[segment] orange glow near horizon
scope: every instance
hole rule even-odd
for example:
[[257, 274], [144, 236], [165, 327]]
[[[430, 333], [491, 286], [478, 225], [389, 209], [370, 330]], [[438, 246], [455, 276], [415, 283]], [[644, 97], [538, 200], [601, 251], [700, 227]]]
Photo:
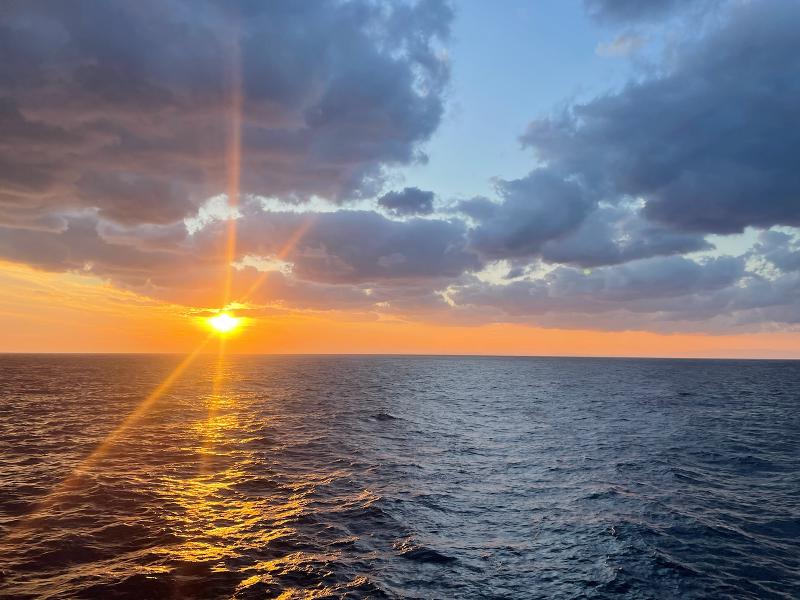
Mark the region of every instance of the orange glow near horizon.
[[[0, 352], [99, 352], [192, 353], [203, 351], [210, 329], [223, 341], [218, 352], [281, 354], [310, 353], [341, 354], [443, 354], [605, 356], [800, 358], [800, 332], [769, 332], [720, 335], [542, 328], [530, 325], [506, 323], [463, 325], [431, 322], [432, 317], [410, 315], [405, 321], [368, 312], [340, 310], [307, 311], [249, 305], [256, 293], [267, 281], [272, 271], [235, 275], [237, 255], [237, 211], [241, 190], [242, 163], [243, 91], [238, 23], [233, 22], [229, 55], [230, 119], [225, 151], [228, 214], [220, 259], [224, 264], [223, 282], [190, 292], [170, 303], [122, 290], [86, 273], [52, 273], [9, 262], [0, 262]], [[285, 260], [315, 223], [315, 215], [309, 214], [290, 235], [273, 259]], [[232, 308], [245, 308], [261, 314], [244, 319], [226, 312]], [[208, 312], [221, 299], [214, 316], [200, 320], [197, 315]], [[246, 323], [247, 335], [232, 335]]]
[[[98, 463], [127, 431], [142, 418], [159, 399], [166, 393], [201, 352], [212, 337], [208, 336], [188, 354], [158, 386], [147, 396], [70, 473], [67, 477], [47, 494], [38, 507], [19, 522], [15, 533], [26, 528], [33, 523], [37, 515], [50, 508], [60, 494], [80, 485], [82, 477], [96, 467]], [[231, 128], [227, 158], [227, 191], [228, 203], [227, 236], [224, 260], [223, 307], [230, 303], [233, 278], [233, 265], [236, 254], [236, 236], [237, 232], [236, 213], [240, 191], [241, 163], [242, 91], [240, 55], [238, 36], [234, 36], [231, 55], [232, 63], [230, 71], [233, 75], [232, 85]], [[212, 422], [216, 409], [216, 404], [219, 400], [223, 374], [222, 370], [225, 351], [225, 337], [239, 326], [241, 320], [224, 311], [208, 319], [208, 323], [220, 336], [217, 365], [209, 408], [208, 422]], [[205, 471], [205, 453], [201, 451], [201, 465]]]
[[[643, 331], [614, 331], [541, 328], [522, 324], [452, 325], [420, 321], [393, 321], [376, 319], [374, 315], [347, 311], [307, 311], [274, 310], [260, 316], [249, 315], [246, 334], [227, 338], [230, 353], [295, 354], [299, 353], [362, 354], [461, 354], [758, 358], [800, 358], [800, 332], [768, 332], [719, 335], [697, 334], [665, 334]], [[183, 306], [161, 302], [118, 289], [90, 276], [38, 271], [26, 266], [0, 262], [0, 352], [189, 353], [208, 336], [208, 328], [198, 327], [196, 318]]]

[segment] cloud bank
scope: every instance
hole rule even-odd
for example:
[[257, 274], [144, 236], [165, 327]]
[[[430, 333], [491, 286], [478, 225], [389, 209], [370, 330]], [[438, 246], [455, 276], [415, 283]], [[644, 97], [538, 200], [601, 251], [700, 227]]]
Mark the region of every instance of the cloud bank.
[[[397, 318], [476, 323], [507, 321], [558, 327], [626, 328], [715, 332], [796, 327], [800, 318], [800, 140], [796, 125], [800, 103], [800, 7], [793, 1], [702, 4], [716, 15], [714, 25], [689, 39], [669, 42], [663, 64], [619, 89], [533, 119], [520, 138], [533, 155], [530, 173], [497, 181], [491, 198], [449, 199], [432, 190], [391, 185], [393, 168], [425, 161], [424, 146], [441, 122], [450, 73], [446, 50], [454, 11], [442, 0], [378, 4], [362, 0], [342, 2], [164, 2], [13, 3], [0, 10], [0, 256], [45, 270], [89, 272], [126, 289], [200, 309], [219, 305], [227, 224], [214, 208], [231, 188], [232, 163], [240, 166], [234, 289], [256, 311], [272, 306], [309, 310], [344, 309]], [[586, 1], [588, 15], [610, 27], [691, 18], [689, 2]], [[760, 232], [753, 246], [729, 257], [715, 247], [715, 240], [747, 230]]]

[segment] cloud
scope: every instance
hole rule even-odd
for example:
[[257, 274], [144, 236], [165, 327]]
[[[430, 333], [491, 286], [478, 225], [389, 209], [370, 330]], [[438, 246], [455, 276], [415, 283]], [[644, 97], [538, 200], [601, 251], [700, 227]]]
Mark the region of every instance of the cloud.
[[778, 281], [769, 282], [747, 271], [744, 258], [724, 257], [699, 261], [678, 256], [649, 258], [621, 265], [586, 271], [569, 267], [558, 267], [544, 276], [514, 281], [503, 285], [472, 281], [451, 290], [450, 297], [463, 315], [475, 310], [485, 315], [485, 311], [494, 311], [490, 318], [497, 321], [533, 322], [542, 326], [615, 330], [642, 329], [666, 332], [687, 331], [725, 332], [758, 329], [771, 322], [797, 323], [800, 316], [800, 279], [793, 275], [782, 276]]
[[460, 208], [472, 212], [472, 216], [484, 216], [477, 227], [470, 232], [471, 246], [488, 258], [530, 257], [538, 253], [545, 242], [567, 234], [579, 226], [588, 213], [593, 209], [594, 203], [576, 183], [564, 180], [547, 170], [532, 171], [526, 178], [514, 180], [501, 180], [497, 182], [497, 191], [503, 201], [496, 208], [479, 199], [461, 203]]
[[[273, 308], [308, 310], [344, 310], [442, 322], [531, 322], [545, 326], [615, 329], [638, 328], [667, 331], [757, 329], [771, 322], [800, 323], [800, 277], [796, 237], [778, 232], [764, 233], [751, 251], [742, 256], [693, 259], [681, 256], [624, 257], [627, 262], [589, 269], [560, 265], [548, 270], [516, 268], [513, 281], [492, 284], [473, 275], [488, 265], [469, 248], [467, 224], [459, 220], [425, 219], [392, 220], [376, 212], [345, 210], [317, 213], [262, 211], [256, 204], [242, 206], [236, 261], [254, 266], [281, 257], [283, 269], [262, 274], [251, 266], [234, 271], [233, 298]], [[191, 236], [175, 225], [116, 225], [89, 216], [68, 218], [63, 231], [0, 228], [0, 258], [31, 264], [48, 270], [87, 272], [124, 289], [195, 307], [213, 307], [221, 301], [218, 282], [223, 279], [224, 222], [214, 221]], [[775, 267], [766, 277], [757, 266], [766, 262]], [[573, 264], [591, 264], [582, 254]]]
[[415, 187], [407, 187], [400, 191], [391, 191], [381, 196], [378, 200], [379, 206], [398, 216], [421, 215], [431, 214], [433, 210], [434, 193], [430, 191], [425, 191]]
[[593, 313], [630, 308], [644, 301], [670, 299], [720, 289], [735, 283], [744, 273], [743, 260], [727, 257], [699, 263], [683, 257], [665, 257], [633, 262], [627, 265], [592, 270], [589, 274], [576, 268], [560, 267], [540, 278], [518, 281], [505, 285], [485, 284], [464, 286], [452, 297], [460, 304], [485, 304], [501, 307], [511, 314], [534, 314], [565, 311]]
[[589, 267], [618, 264], [643, 258], [713, 249], [701, 234], [676, 231], [645, 219], [636, 203], [623, 203], [612, 205], [598, 203], [599, 193], [590, 193], [576, 181], [562, 179], [548, 168], [533, 171], [523, 179], [497, 182], [497, 188], [503, 202], [495, 203], [481, 197], [458, 202], [455, 212], [468, 216], [478, 224], [469, 232], [470, 246], [488, 260], [510, 259], [518, 262], [525, 259], [541, 258], [548, 262]]
[[499, 207], [498, 203], [494, 202], [487, 198], [482, 196], [475, 197], [458, 201], [452, 209], [453, 213], [462, 215], [470, 218], [476, 221], [483, 221], [488, 219], [497, 213]]
[[[313, 284], [361, 288], [382, 286], [396, 290], [400, 286], [427, 290], [428, 294], [468, 272], [478, 271], [484, 266], [478, 256], [467, 248], [466, 225], [460, 220], [423, 219], [393, 220], [375, 212], [346, 210], [318, 213], [277, 212], [263, 211], [255, 203], [242, 206], [244, 215], [238, 222], [236, 263], [247, 257], [280, 258], [291, 266], [291, 278], [295, 285], [293, 298], [297, 299], [297, 290], [314, 291]], [[0, 227], [0, 258], [30, 264], [47, 270], [87, 272], [106, 279], [116, 285], [155, 297], [196, 306], [214, 305], [220, 301], [215, 292], [224, 276], [225, 222], [216, 221], [190, 236], [182, 225], [123, 225], [106, 223], [94, 216], [69, 217], [63, 230], [55, 231]], [[238, 274], [234, 296], [243, 295], [257, 277], [252, 269], [244, 269]], [[352, 297], [352, 293], [342, 290], [342, 297]]]
[[341, 210], [336, 212], [309, 214], [264, 212], [249, 215], [240, 225], [238, 240], [241, 253], [266, 256], [276, 255], [294, 233], [310, 219], [312, 224], [286, 257], [294, 266], [294, 273], [301, 278], [317, 282], [340, 283], [378, 282], [388, 280], [404, 280], [411, 281], [429, 278], [456, 278], [466, 271], [480, 270], [482, 263], [478, 257], [466, 248], [466, 225], [460, 220], [416, 219], [396, 221], [372, 211]]
[[[721, 331], [800, 323], [800, 241], [787, 227], [800, 224], [800, 136], [795, 125], [800, 96], [799, 7], [783, 1], [735, 4], [717, 26], [669, 50], [664, 65], [620, 89], [532, 122], [522, 139], [537, 155], [533, 170], [519, 178], [496, 179], [493, 198], [478, 196], [435, 207], [436, 193], [411, 186], [383, 193], [387, 169], [423, 160], [422, 147], [441, 121], [450, 68], [440, 46], [448, 39], [452, 10], [438, 0], [384, 4], [369, 1], [232, 3], [145, 0], [141, 3], [15, 3], [0, 12], [0, 258], [51, 270], [87, 272], [122, 288], [200, 309], [219, 305], [225, 271], [229, 153], [236, 106], [241, 103], [241, 196], [238, 208], [233, 298], [241, 298], [252, 289], [250, 310], [353, 310], [363, 315], [465, 322], [515, 321], [549, 326]], [[665, 2], [586, 2], [591, 13], [603, 21], [645, 22], [688, 8], [687, 1]], [[762, 228], [756, 244], [736, 257], [722, 256], [705, 237], [710, 233], [733, 233], [750, 226]], [[634, 40], [619, 38], [612, 51], [633, 49]]]
[[96, 208], [100, 217], [113, 221], [126, 224], [147, 223], [176, 223], [193, 212], [195, 207], [190, 186], [165, 178], [141, 177], [135, 173], [119, 172], [90, 172], [81, 175], [75, 183], [77, 194], [90, 206]]
[[9, 225], [19, 212], [19, 226], [28, 226], [36, 217], [76, 210], [96, 210], [105, 219], [126, 223], [167, 223], [191, 216], [205, 199], [226, 191], [229, 142], [237, 104], [241, 104], [242, 141], [241, 192], [303, 200], [315, 195], [337, 201], [375, 192], [387, 167], [422, 160], [420, 144], [429, 138], [439, 124], [450, 67], [437, 48], [448, 36], [452, 13], [448, 5], [438, 0], [378, 5], [364, 0], [345, 2], [228, 2], [169, 0], [91, 2], [79, 0], [68, 5], [39, 2], [14, 3], [2, 9], [0, 71], [0, 214]]
[[677, 231], [653, 223], [644, 218], [638, 208], [623, 204], [615, 206], [601, 206], [587, 215], [579, 227], [566, 236], [546, 242], [541, 248], [541, 257], [548, 262], [588, 267], [619, 264], [643, 258], [687, 253], [713, 249], [712, 245], [702, 235]]
[[795, 34], [800, 20], [800, 3], [779, 0], [737, 5], [723, 26], [698, 42], [676, 49], [672, 69], [663, 75], [631, 83], [621, 91], [573, 106], [566, 114], [535, 120], [522, 139], [553, 172], [582, 181], [589, 189], [612, 202], [627, 197], [645, 199], [644, 217], [678, 230], [705, 233], [736, 233], [748, 226], [800, 225], [800, 165], [797, 152], [800, 134], [794, 125], [800, 100], [800, 38]]
[[628, 56], [634, 53], [644, 45], [644, 40], [638, 35], [630, 33], [617, 35], [611, 42], [598, 44], [595, 51], [598, 56], [613, 57]]
[[26, 263], [49, 270], [59, 271], [95, 269], [98, 273], [121, 272], [144, 274], [154, 272], [174, 262], [169, 253], [154, 251], [144, 252], [125, 244], [119, 244], [107, 241], [98, 233], [96, 221], [90, 217], [73, 217], [66, 220], [66, 227], [60, 231], [34, 230], [15, 228], [0, 228], [0, 254], [4, 259]]
[[681, 8], [711, 2], [704, 0], [584, 0], [584, 6], [589, 15], [595, 19], [605, 22], [627, 22], [646, 21], [661, 18]]
[[800, 240], [797, 236], [777, 231], [765, 231], [760, 233], [757, 244], [753, 250], [753, 256], [762, 258], [781, 272], [800, 272]]

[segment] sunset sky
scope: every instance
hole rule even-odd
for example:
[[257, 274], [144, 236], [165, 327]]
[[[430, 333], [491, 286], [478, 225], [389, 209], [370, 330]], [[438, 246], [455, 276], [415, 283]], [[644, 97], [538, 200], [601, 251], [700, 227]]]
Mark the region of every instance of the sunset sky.
[[188, 352], [208, 336], [207, 319], [224, 307], [243, 321], [229, 340], [231, 351], [275, 353], [438, 353], [800, 358], [800, 3], [793, 0], [609, 0], [463, 1], [231, 2], [158, 0], [134, 2], [33, 2], [0, 6], [0, 352]]

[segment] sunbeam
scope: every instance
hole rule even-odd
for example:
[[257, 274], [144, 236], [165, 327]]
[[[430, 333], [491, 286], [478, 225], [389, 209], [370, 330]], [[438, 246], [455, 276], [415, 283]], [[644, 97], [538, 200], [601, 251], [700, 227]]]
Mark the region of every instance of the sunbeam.
[[[230, 130], [226, 155], [227, 173], [227, 194], [229, 213], [227, 222], [224, 260], [225, 270], [225, 279], [223, 283], [223, 307], [230, 303], [233, 265], [235, 260], [236, 246], [237, 212], [240, 190], [242, 102], [242, 85], [239, 42], [237, 36], [233, 34], [230, 46]], [[50, 509], [61, 494], [79, 485], [82, 477], [91, 471], [123, 434], [139, 421], [172, 386], [203, 350], [214, 336], [213, 334], [204, 339], [202, 343], [184, 358], [172, 372], [80, 463], [73, 469], [71, 473], [46, 496], [35, 509], [26, 515], [9, 534], [25, 529], [34, 523], [37, 516]], [[238, 319], [223, 313], [208, 321], [217, 333], [224, 334], [232, 330], [238, 323]], [[225, 340], [220, 335], [217, 370], [213, 380], [212, 404], [218, 396], [221, 376], [221, 367], [225, 349]]]
[[[313, 225], [317, 217], [315, 215], [311, 215], [302, 222], [300, 226], [296, 229], [275, 257], [279, 260], [284, 260]], [[270, 274], [270, 271], [265, 271], [260, 275], [243, 296], [238, 299], [237, 303], [243, 304], [250, 300], [255, 292], [263, 285]]]
[[71, 598], [157, 599], [450, 597], [797, 597], [800, 415], [800, 219], [797, 116], [800, 103], [800, 0], [497, 2], [446, 0], [244, 0], [92, 1], [0, 3], [0, 600]]
[[118, 439], [134, 426], [172, 386], [203, 350], [214, 336], [207, 336], [199, 346], [184, 358], [162, 382], [112, 431], [97, 445], [95, 449], [74, 468], [67, 477], [63, 480], [41, 500], [37, 504], [35, 508], [19, 520], [15, 527], [8, 533], [9, 537], [34, 525], [37, 517], [53, 507], [60, 495], [78, 486], [84, 476], [92, 470], [108, 452]]
[[227, 236], [225, 248], [225, 279], [223, 290], [222, 306], [227, 306], [230, 301], [233, 275], [233, 264], [235, 260], [237, 235], [237, 209], [239, 204], [241, 169], [242, 87], [242, 80], [240, 54], [238, 38], [234, 35], [230, 45], [230, 88], [231, 92], [230, 109], [230, 128], [226, 160], [227, 174], [227, 187], [228, 217], [226, 231]]

